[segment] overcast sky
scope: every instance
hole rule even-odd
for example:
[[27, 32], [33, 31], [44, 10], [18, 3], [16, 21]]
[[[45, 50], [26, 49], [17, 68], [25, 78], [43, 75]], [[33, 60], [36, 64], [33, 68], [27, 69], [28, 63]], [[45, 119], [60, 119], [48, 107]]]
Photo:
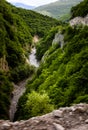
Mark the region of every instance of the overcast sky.
[[17, 2], [29, 5], [34, 6], [38, 6], [46, 4], [57, 1], [58, 0], [7, 0], [8, 2], [12, 2], [16, 3]]

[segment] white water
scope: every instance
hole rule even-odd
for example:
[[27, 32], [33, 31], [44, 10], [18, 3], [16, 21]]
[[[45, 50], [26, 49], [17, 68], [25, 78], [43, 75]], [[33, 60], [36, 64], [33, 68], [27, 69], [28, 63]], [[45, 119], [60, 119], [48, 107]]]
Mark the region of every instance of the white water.
[[30, 64], [36, 67], [39, 67], [39, 63], [36, 58], [36, 54], [35, 56], [36, 52], [36, 48], [34, 48], [36, 47], [32, 48], [31, 53], [29, 56], [29, 60]]
[[[12, 91], [13, 95], [13, 98], [12, 96], [11, 103], [9, 113], [10, 121], [13, 121], [15, 112], [16, 112], [17, 108], [17, 104], [19, 99], [22, 94], [23, 96], [23, 92], [24, 93], [26, 89], [25, 86], [27, 82], [27, 80], [23, 80], [25, 81], [21, 81], [19, 84], [15, 85], [17, 84], [13, 84], [14, 88], [13, 93]], [[36, 48], [35, 47], [31, 49], [31, 54], [29, 56], [29, 63], [37, 68], [38, 66], [39, 68], [39, 63], [36, 58], [36, 54], [35, 56], [36, 52]], [[36, 36], [35, 35], [33, 41], [34, 39], [34, 43], [37, 43], [38, 41], [38, 37]], [[31, 77], [30, 78], [31, 80]]]

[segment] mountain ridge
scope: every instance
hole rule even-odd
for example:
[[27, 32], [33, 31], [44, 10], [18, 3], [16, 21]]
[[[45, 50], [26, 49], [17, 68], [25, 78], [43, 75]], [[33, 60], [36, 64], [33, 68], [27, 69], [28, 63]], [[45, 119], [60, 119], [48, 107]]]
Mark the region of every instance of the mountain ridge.
[[69, 18], [68, 16], [70, 15], [70, 11], [71, 7], [77, 4], [83, 0], [72, 0], [74, 1], [70, 0], [65, 0], [61, 1], [63, 0], [59, 0], [57, 1], [52, 3], [42, 6], [35, 8], [34, 10], [45, 15], [46, 15], [59, 19], [64, 16], [64, 17], [68, 17]]

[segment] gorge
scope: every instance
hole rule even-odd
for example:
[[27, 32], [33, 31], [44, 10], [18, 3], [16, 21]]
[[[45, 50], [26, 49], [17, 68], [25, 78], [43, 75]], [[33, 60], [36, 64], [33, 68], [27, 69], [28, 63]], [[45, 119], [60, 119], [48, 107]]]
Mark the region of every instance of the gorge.
[[[13, 82], [14, 89], [12, 93], [11, 103], [9, 113], [10, 121], [13, 121], [14, 120], [14, 116], [17, 109], [17, 104], [19, 100], [20, 97], [22, 96], [26, 89], [26, 87], [25, 87], [28, 80], [29, 80], [33, 77], [28, 77], [30, 78], [23, 80], [25, 81], [22, 81], [17, 84], [14, 84]], [[31, 50], [31, 53], [29, 55], [29, 60], [26, 61], [29, 61], [29, 64], [34, 66], [35, 68], [39, 67], [39, 63], [36, 58], [36, 49], [34, 46]], [[37, 44], [37, 43], [39, 40], [40, 39], [36, 36], [34, 36], [33, 40], [33, 44]]]
[[[85, 0], [71, 10], [72, 16], [73, 21], [70, 21], [71, 23], [58, 21], [47, 16], [44, 16], [32, 11], [22, 9], [14, 7], [8, 3], [3, 0], [1, 0], [0, 5], [0, 52], [0, 130], [62, 130], [88, 130], [88, 16], [88, 0]], [[37, 62], [36, 58], [42, 62], [40, 63]], [[42, 39], [38, 40], [38, 35]], [[13, 118], [15, 113], [15, 119]], [[8, 120], [10, 115], [10, 121]], [[75, 26], [76, 22], [78, 24]], [[28, 55], [29, 51], [31, 53]], [[26, 63], [26, 58], [28, 59]], [[11, 105], [9, 104], [11, 100]], [[42, 61], [44, 58], [44, 62]], [[15, 120], [15, 122], [12, 121]]]

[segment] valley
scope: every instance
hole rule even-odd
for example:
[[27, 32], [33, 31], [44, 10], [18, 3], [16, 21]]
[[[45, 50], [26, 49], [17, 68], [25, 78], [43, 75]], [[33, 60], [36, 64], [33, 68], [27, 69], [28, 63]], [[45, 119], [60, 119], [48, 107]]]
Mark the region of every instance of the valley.
[[[83, 130], [88, 128], [88, 122], [87, 118], [88, 112], [87, 113], [88, 104], [87, 106], [88, 100], [88, 0], [85, 0], [71, 8], [71, 19], [68, 23], [67, 21], [63, 22], [53, 18], [43, 15], [31, 10], [27, 10], [15, 7], [10, 4], [4, 0], [1, 0], [0, 5], [0, 67], [0, 126], [1, 130], [7, 129], [8, 130], [13, 130], [18, 129], [23, 130], [23, 127], [25, 130], [32, 129], [49, 129], [56, 130], [60, 129], [72, 130], [83, 128]], [[12, 123], [7, 120], [15, 121], [17, 122]], [[79, 105], [73, 105], [77, 103]], [[9, 69], [4, 69], [7, 67]]]
[[[32, 76], [29, 77], [29, 78], [22, 81], [17, 84], [14, 84], [13, 82], [14, 89], [11, 95], [11, 103], [9, 113], [10, 121], [13, 121], [14, 120], [14, 116], [17, 110], [17, 106], [19, 99], [23, 94], [26, 90], [26, 85], [28, 80], [32, 80]], [[39, 63], [36, 58], [36, 54], [35, 56], [36, 52], [36, 48], [34, 46], [31, 50], [31, 53], [29, 55], [29, 60], [26, 60], [30, 63], [29, 64], [34, 66], [36, 70], [37, 67], [39, 67]], [[34, 36], [33, 39], [33, 44], [37, 44], [37, 43], [39, 40], [38, 36]]]

